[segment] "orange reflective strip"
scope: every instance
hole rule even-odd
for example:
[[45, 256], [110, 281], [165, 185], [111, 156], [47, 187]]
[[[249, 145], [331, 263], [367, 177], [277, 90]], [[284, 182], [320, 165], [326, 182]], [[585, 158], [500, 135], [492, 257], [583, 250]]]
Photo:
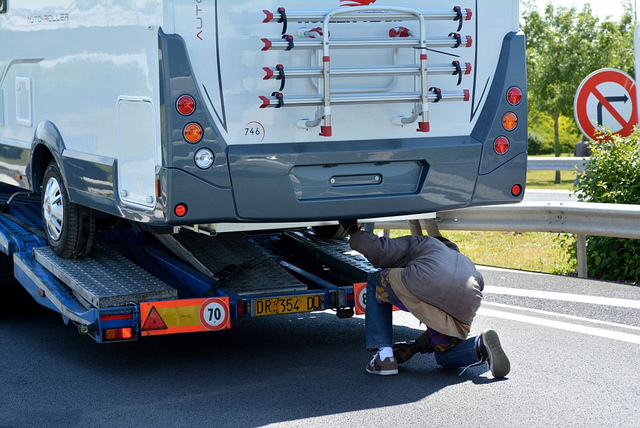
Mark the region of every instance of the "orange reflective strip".
[[[214, 330], [226, 329], [230, 328], [230, 319], [229, 301], [228, 297], [216, 298], [191, 299], [140, 303], [141, 321], [141, 336], [148, 336], [166, 334], [187, 333]], [[212, 303], [210, 302], [215, 302], [222, 318], [218, 324], [212, 327], [210, 323], [205, 324], [202, 313], [203, 305]]]

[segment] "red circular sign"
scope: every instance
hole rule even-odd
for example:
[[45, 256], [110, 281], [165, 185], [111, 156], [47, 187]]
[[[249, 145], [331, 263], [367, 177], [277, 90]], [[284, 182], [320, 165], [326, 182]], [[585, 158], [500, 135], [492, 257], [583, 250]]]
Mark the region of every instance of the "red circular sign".
[[592, 139], [596, 139], [605, 128], [613, 133], [624, 137], [629, 136], [633, 132], [634, 126], [638, 124], [638, 114], [636, 84], [630, 76], [620, 70], [612, 69], [601, 69], [592, 73], [583, 80], [578, 89], [574, 101], [574, 115], [579, 128], [587, 136]]
[[230, 328], [229, 322], [230, 318], [228, 298], [211, 298], [206, 300], [202, 303], [199, 311], [201, 324], [206, 328], [210, 330], [218, 330]]

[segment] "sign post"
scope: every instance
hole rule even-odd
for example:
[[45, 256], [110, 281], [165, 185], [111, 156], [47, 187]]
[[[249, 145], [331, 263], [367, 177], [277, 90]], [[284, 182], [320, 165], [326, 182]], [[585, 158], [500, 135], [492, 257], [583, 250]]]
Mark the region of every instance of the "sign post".
[[[634, 37], [634, 44], [635, 60], [636, 80], [638, 80], [638, 75], [640, 72], [638, 68], [640, 65], [640, 24], [635, 26]], [[637, 100], [640, 100], [640, 89], [636, 84], [637, 94]], [[634, 3], [634, 12], [638, 11], [637, 10]], [[639, 152], [640, 150], [640, 141], [639, 143]], [[638, 108], [637, 103], [635, 108]]]
[[574, 101], [574, 113], [577, 125], [584, 134], [593, 140], [597, 139], [602, 132], [607, 130], [614, 134], [626, 137], [632, 134], [635, 127], [638, 123], [638, 106], [637, 102], [638, 96], [636, 84], [630, 76], [620, 70], [612, 69], [601, 69], [592, 73], [583, 80], [578, 89]]

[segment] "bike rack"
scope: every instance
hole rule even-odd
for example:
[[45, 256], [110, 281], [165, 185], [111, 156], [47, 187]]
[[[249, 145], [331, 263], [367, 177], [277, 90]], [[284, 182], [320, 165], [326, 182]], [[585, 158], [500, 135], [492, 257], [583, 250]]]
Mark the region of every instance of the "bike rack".
[[[306, 67], [289, 67], [279, 64], [274, 67], [262, 67], [265, 73], [264, 80], [280, 80], [280, 88], [269, 96], [260, 96], [261, 108], [280, 108], [290, 106], [317, 106], [315, 119], [297, 120], [296, 125], [302, 129], [314, 128], [321, 124], [319, 136], [332, 137], [331, 105], [390, 103], [415, 103], [411, 115], [392, 118], [392, 123], [400, 126], [416, 122], [419, 117], [417, 132], [430, 132], [429, 104], [444, 101], [469, 101], [469, 90], [443, 90], [428, 85], [428, 74], [450, 74], [457, 77], [457, 85], [462, 84], [462, 77], [471, 73], [473, 65], [456, 61], [446, 64], [427, 64], [427, 51], [439, 48], [452, 48], [471, 47], [473, 42], [471, 36], [463, 36], [459, 33], [464, 21], [471, 20], [472, 11], [457, 6], [450, 10], [420, 10], [402, 7], [374, 6], [360, 6], [348, 8], [340, 8], [329, 11], [287, 11], [281, 7], [275, 12], [264, 10], [266, 17], [263, 22], [282, 24], [282, 36], [277, 39], [262, 38], [263, 51], [275, 51], [312, 50], [321, 56], [321, 65]], [[415, 37], [409, 28], [396, 26], [390, 29], [388, 38], [330, 38], [330, 24], [349, 22], [389, 22], [396, 24], [406, 21], [417, 21], [420, 35]], [[394, 50], [394, 64], [379, 66], [350, 66], [331, 67], [331, 49], [375, 49], [388, 48]], [[332, 92], [331, 77], [356, 78], [369, 76], [389, 76], [393, 78], [392, 84], [374, 91], [363, 88], [351, 88]], [[312, 78], [318, 81], [318, 95], [283, 95], [286, 79]], [[457, 30], [441, 37], [427, 37], [426, 20], [450, 20], [459, 22]], [[406, 76], [415, 78], [416, 92], [392, 92], [397, 79]], [[399, 49], [413, 49], [417, 51], [415, 64], [396, 64]], [[298, 29], [298, 40], [292, 35], [286, 34], [289, 22], [322, 23], [319, 27]]]

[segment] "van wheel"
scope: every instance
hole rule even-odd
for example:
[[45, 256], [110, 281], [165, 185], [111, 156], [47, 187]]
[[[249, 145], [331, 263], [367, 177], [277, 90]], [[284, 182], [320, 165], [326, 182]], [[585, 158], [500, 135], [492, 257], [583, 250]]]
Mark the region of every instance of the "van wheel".
[[42, 216], [46, 240], [53, 251], [59, 256], [65, 258], [76, 258], [88, 255], [93, 244], [95, 232], [95, 213], [93, 209], [70, 202], [67, 193], [65, 185], [59, 168], [55, 161], [51, 161], [45, 171], [42, 190]]

